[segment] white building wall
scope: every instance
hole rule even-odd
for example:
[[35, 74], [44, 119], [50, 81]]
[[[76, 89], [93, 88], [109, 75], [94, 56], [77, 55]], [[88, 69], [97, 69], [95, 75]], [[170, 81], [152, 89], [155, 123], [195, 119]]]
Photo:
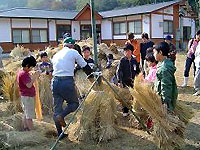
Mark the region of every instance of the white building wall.
[[48, 28], [47, 21], [47, 19], [31, 19], [31, 27], [34, 28]]
[[30, 19], [12, 19], [12, 28], [30, 28]]
[[11, 33], [11, 28], [10, 19], [4, 18], [0, 18], [0, 43], [3, 42], [1, 43], [6, 42], [12, 42]]
[[108, 20], [103, 20], [101, 26], [101, 36], [102, 40], [108, 40], [112, 39], [112, 22]]
[[51, 20], [49, 23], [49, 40], [52, 41], [56, 41], [56, 25], [55, 20]]
[[[142, 32], [148, 33], [149, 36], [150, 34], [150, 15], [143, 15], [142, 26], [143, 24], [143, 31]], [[141, 36], [140, 37], [141, 39]]]
[[69, 20], [58, 20], [57, 19], [56, 24], [61, 24], [66, 25], [64, 24], [70, 25], [71, 23], [71, 21]]
[[72, 21], [72, 26], [71, 31], [72, 29], [71, 33], [72, 31], [72, 37], [76, 40], [80, 40], [80, 25], [79, 21]]
[[163, 32], [163, 15], [152, 14], [152, 22], [151, 20], [152, 24], [152, 38], [163, 38], [164, 37]]
[[191, 19], [191, 36], [194, 37], [195, 35], [195, 20], [193, 19]]

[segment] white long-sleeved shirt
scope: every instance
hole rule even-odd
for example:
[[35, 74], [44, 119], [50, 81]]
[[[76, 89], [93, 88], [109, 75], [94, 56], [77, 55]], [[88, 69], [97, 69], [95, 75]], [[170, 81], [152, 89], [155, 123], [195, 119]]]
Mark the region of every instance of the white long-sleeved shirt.
[[195, 55], [195, 60], [194, 60], [196, 68], [199, 69], [200, 69], [200, 44], [199, 42], [196, 48]]
[[54, 55], [52, 60], [53, 68], [53, 76], [74, 76], [75, 61], [78, 65], [83, 68], [83, 66], [84, 68], [87, 64], [80, 54], [75, 50], [73, 49], [69, 49], [68, 47], [64, 47], [63, 49]]

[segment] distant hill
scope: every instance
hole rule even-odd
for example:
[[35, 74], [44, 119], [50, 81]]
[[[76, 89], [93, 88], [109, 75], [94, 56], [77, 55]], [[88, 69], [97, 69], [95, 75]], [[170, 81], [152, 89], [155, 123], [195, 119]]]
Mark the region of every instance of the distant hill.
[[[20, 7], [37, 8], [41, 9], [60, 10], [79, 10], [83, 8], [90, 0], [0, 0], [0, 10], [5, 9], [7, 9], [15, 7]], [[95, 0], [95, 6], [97, 11], [103, 11], [121, 8], [125, 8], [133, 6], [146, 4], [158, 2], [170, 1], [172, 0]]]

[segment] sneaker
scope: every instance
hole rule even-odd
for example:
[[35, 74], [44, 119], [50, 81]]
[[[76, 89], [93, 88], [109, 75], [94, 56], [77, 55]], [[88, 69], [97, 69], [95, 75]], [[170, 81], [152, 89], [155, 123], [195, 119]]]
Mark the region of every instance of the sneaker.
[[200, 95], [200, 91], [197, 91], [197, 92], [192, 95], [194, 96], [199, 96]]
[[187, 83], [186, 85], [185, 83], [180, 86], [183, 88], [187, 87]]
[[62, 127], [66, 127], [66, 124], [63, 117], [59, 115], [57, 115], [56, 118], [58, 122], [59, 122]]

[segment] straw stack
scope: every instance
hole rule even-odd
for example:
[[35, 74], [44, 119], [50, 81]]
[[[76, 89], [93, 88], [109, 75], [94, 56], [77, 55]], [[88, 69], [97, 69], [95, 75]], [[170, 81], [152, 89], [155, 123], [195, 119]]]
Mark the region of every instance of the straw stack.
[[58, 51], [58, 49], [49, 47], [48, 46], [45, 50], [45, 52], [47, 52], [49, 58], [51, 59]]
[[116, 71], [119, 64], [119, 60], [115, 60], [115, 62], [114, 60], [110, 68], [103, 70], [103, 73], [104, 77], [110, 81], [113, 76], [116, 75]]
[[41, 75], [39, 79], [39, 92], [40, 98], [42, 105], [42, 109], [44, 114], [50, 114], [54, 113], [52, 111], [53, 105], [52, 107], [53, 102], [53, 98], [51, 88], [51, 80], [50, 76], [45, 75]]
[[92, 84], [87, 78], [87, 76], [82, 69], [80, 70], [78, 70], [75, 75], [75, 83], [81, 95], [83, 95], [87, 93]]
[[103, 89], [102, 90], [96, 91], [91, 91], [86, 100], [85, 103], [80, 121], [80, 125], [77, 131], [78, 139], [83, 141], [94, 140], [97, 142], [105, 141], [112, 140], [110, 139], [117, 137], [115, 121], [117, 112], [116, 109], [116, 105], [114, 96], [110, 90], [105, 84], [101, 85], [99, 89]]
[[14, 61], [16, 60], [11, 60], [11, 62], [5, 66], [4, 67], [6, 72], [15, 72], [21, 68], [22, 60], [18, 60]]
[[30, 50], [23, 47], [23, 46], [18, 45], [11, 51], [10, 56], [15, 59], [20, 59], [30, 55], [31, 54]]
[[111, 43], [109, 49], [111, 51], [115, 54], [118, 54], [119, 53], [118, 48], [116, 44], [117, 43]]
[[190, 106], [186, 105], [185, 104], [180, 102], [179, 100], [176, 104], [175, 110], [174, 110], [176, 115], [178, 116], [180, 120], [184, 122], [186, 124], [188, 124], [190, 119], [194, 116], [194, 112]]
[[184, 141], [185, 123], [180, 120], [178, 116], [175, 116], [175, 115], [168, 112], [167, 109], [162, 103], [159, 95], [156, 94], [156, 93], [148, 84], [142, 83], [141, 79], [137, 78], [136, 78], [135, 82], [134, 89], [130, 89], [131, 94], [132, 94], [141, 106], [143, 108], [148, 112], [153, 119], [155, 123], [154, 133], [155, 141], [159, 149], [166, 150], [171, 150], [177, 147], [181, 147], [184, 143]]
[[13, 113], [20, 112], [22, 111], [20, 98], [18, 85], [17, 84], [16, 78], [16, 74], [9, 73], [5, 75], [2, 80], [3, 80], [3, 82], [2, 91], [4, 96], [11, 104], [10, 109], [11, 107], [10, 112]]

